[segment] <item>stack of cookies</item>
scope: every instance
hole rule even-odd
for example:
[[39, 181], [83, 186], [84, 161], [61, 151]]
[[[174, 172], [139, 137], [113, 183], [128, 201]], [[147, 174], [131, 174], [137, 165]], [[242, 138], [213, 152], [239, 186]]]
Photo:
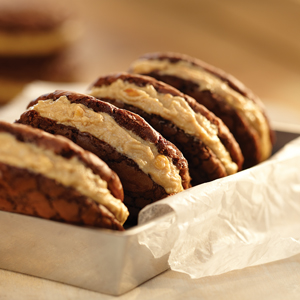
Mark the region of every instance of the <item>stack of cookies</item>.
[[[76, 206], [70, 198], [58, 196], [62, 207], [74, 207], [78, 221], [73, 223], [89, 224], [86, 218], [80, 218], [80, 211], [86, 212], [86, 202], [88, 201], [106, 209], [107, 213], [92, 212], [101, 220], [110, 215], [109, 222], [98, 221], [98, 226], [119, 230], [127, 217], [126, 208], [130, 212], [126, 224], [135, 224], [140, 210], [147, 205], [196, 185], [231, 175], [266, 160], [271, 154], [274, 141], [274, 135], [271, 129], [261, 101], [233, 77], [224, 72], [188, 56], [170, 53], [155, 53], [146, 55], [136, 61], [130, 66], [129, 71], [100, 77], [88, 88], [86, 94], [59, 90], [40, 96], [29, 103], [27, 109], [14, 124], [5, 125], [15, 137], [20, 142], [36, 144], [37, 139], [20, 137], [19, 131], [44, 135], [53, 140], [40, 144], [45, 148], [57, 149], [52, 144], [58, 143], [54, 139], [68, 138], [68, 148], [80, 149], [92, 158], [88, 160], [109, 171], [102, 172], [121, 183], [122, 189], [117, 195], [106, 185], [105, 190], [117, 204], [106, 205], [113, 201], [95, 197], [97, 193], [83, 194], [83, 203], [76, 200]], [[29, 165], [12, 164], [6, 160], [6, 153], [0, 160], [10, 179], [17, 172], [25, 172], [27, 177], [42, 177], [44, 181], [50, 180], [53, 187], [51, 193], [40, 188], [34, 201], [30, 197], [32, 190], [24, 192], [30, 209], [24, 213], [72, 223], [58, 207], [55, 190], [55, 183], [71, 193], [83, 193], [84, 189], [78, 190], [79, 181], [85, 182], [89, 176], [81, 176], [75, 183], [65, 182], [50, 176], [50, 171], [42, 173], [39, 168], [34, 169]], [[22, 213], [22, 209], [18, 208], [16, 192], [10, 187], [0, 182], [0, 209]], [[67, 151], [55, 150], [55, 154], [69, 160], [76, 156], [76, 164], [83, 159], [79, 155], [71, 154]], [[43, 215], [35, 207], [39, 201], [52, 210]], [[78, 172], [73, 165], [72, 172]], [[38, 179], [30, 179], [36, 183]], [[89, 167], [94, 171], [95, 167]]]
[[11, 100], [28, 82], [35, 80], [43, 80], [61, 82], [68, 82], [76, 80], [74, 69], [76, 65], [74, 60], [69, 54], [70, 45], [79, 37], [79, 24], [72, 15], [65, 10], [53, 5], [50, 1], [44, 1], [30, 0], [26, 1], [18, 0], [2, 0], [0, 3], [0, 104], [3, 104]]

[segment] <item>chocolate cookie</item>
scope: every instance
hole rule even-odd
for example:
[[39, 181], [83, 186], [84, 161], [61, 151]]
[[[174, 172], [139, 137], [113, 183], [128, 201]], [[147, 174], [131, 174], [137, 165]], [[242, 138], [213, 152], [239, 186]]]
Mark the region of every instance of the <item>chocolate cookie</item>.
[[0, 210], [24, 214], [78, 225], [82, 225], [119, 230], [123, 230], [123, 224], [128, 216], [128, 211], [123, 202], [123, 190], [118, 176], [101, 160], [93, 154], [82, 149], [64, 137], [52, 135], [41, 130], [20, 124], [11, 124], [0, 121]]
[[190, 180], [187, 162], [180, 151], [171, 143], [166, 140], [143, 119], [139, 116], [126, 110], [120, 109], [108, 103], [99, 100], [91, 96], [65, 91], [56, 91], [53, 93], [44, 95], [29, 104], [29, 109], [22, 114], [18, 122], [42, 129], [49, 132], [62, 135], [70, 139], [85, 149], [94, 153], [106, 162], [119, 176], [124, 189], [124, 202], [129, 209], [132, 221], [136, 217], [139, 210], [146, 205], [170, 195], [177, 193], [190, 186]]
[[12, 99], [29, 83], [35, 80], [42, 80], [60, 82], [69, 82], [78, 81], [80, 65], [74, 42], [79, 38], [81, 30], [78, 19], [69, 9], [65, 9], [57, 3], [54, 5], [49, 1], [44, 1], [30, 0], [26, 1], [20, 0], [2, 0], [0, 3], [0, 105], [8, 102]]
[[25, 1], [21, 0], [1, 0], [0, 5], [0, 56], [43, 56], [56, 53], [70, 44], [78, 38], [79, 28], [78, 22], [72, 13], [69, 6], [67, 9], [61, 4], [56, 3], [55, 5], [50, 1], [45, 1], [29, 0]]
[[171, 85], [194, 98], [199, 103], [205, 106], [217, 116], [223, 120], [236, 139], [240, 146], [245, 160], [243, 168], [247, 168], [265, 160], [270, 156], [274, 140], [274, 135], [271, 129], [261, 101], [254, 94], [235, 78], [221, 70], [207, 64], [199, 60], [185, 55], [170, 53], [151, 53], [143, 56], [132, 64], [130, 68], [130, 72], [148, 75]]
[[120, 73], [99, 78], [91, 87], [89, 93], [97, 98], [104, 100], [124, 109], [129, 110], [141, 116], [167, 139], [176, 145], [182, 152], [188, 161], [193, 186], [235, 173], [242, 168], [243, 158], [239, 146], [232, 135], [222, 121], [193, 99], [170, 86], [151, 77], [124, 73]]

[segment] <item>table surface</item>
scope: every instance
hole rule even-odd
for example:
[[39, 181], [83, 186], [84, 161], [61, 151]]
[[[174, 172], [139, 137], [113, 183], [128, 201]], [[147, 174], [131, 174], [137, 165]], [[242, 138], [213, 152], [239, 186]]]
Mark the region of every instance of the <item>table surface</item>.
[[131, 291], [118, 297], [101, 294], [46, 280], [8, 271], [0, 270], [0, 298], [13, 300], [16, 299], [54, 299], [58, 300], [67, 299], [77, 300], [82, 299], [98, 300], [103, 299], [121, 299], [119, 300], [134, 299], [203, 299], [207, 300], [212, 299], [227, 300], [244, 299], [255, 300], [260, 299], [269, 300], [293, 299], [298, 300], [300, 296], [300, 255], [296, 255], [291, 258], [267, 264], [234, 271], [222, 275], [197, 279], [190, 279], [187, 275], [169, 270], [143, 284]]
[[[77, 81], [90, 82], [107, 73], [126, 70], [131, 62], [145, 52], [160, 51], [182, 52], [199, 58], [219, 67], [236, 76], [262, 98], [272, 121], [286, 122], [300, 124], [300, 43], [299, 35], [300, 21], [300, 3], [296, 0], [239, 1], [235, 0], [219, 1], [195, 1], [191, 0], [145, 1], [131, 0], [125, 1], [75, 0], [71, 3], [77, 9], [84, 24], [84, 34], [80, 42], [74, 45], [74, 53], [82, 65]], [[288, 259], [264, 265], [234, 271], [222, 275], [194, 280], [183, 274], [174, 272], [169, 270], [120, 297], [118, 299], [199, 299], [300, 299], [300, 254]], [[46, 280], [4, 270], [0, 270], [0, 299], [116, 299], [109, 296]]]

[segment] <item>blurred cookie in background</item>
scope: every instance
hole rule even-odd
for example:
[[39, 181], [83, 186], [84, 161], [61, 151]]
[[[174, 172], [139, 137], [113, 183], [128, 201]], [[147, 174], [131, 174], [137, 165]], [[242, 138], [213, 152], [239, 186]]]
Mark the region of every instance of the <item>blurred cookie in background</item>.
[[0, 56], [44, 56], [59, 52], [68, 45], [77, 40], [80, 29], [78, 22], [75, 18], [74, 12], [70, 11], [70, 8], [64, 9], [64, 2], [62, 1], [61, 5], [54, 4], [47, 1], [42, 1], [30, 0], [24, 1], [16, 0], [12, 1], [0, 0]]
[[82, 31], [80, 22], [76, 15], [75, 11], [71, 11], [69, 6], [65, 9], [66, 2], [62, 1], [60, 5], [54, 4], [49, 1], [42, 1], [30, 0], [26, 1], [16, 0], [12, 1], [4, 0], [0, 0], [0, 104], [6, 103], [19, 93], [26, 84], [34, 80], [41, 80], [65, 82], [77, 81], [75, 69], [79, 67], [75, 53], [73, 48], [76, 41], [80, 38]]

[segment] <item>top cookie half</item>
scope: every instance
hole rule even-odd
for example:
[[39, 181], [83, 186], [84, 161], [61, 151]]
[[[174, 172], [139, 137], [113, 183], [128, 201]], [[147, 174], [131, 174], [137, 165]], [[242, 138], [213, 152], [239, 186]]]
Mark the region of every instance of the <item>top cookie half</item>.
[[268, 158], [271, 154], [274, 137], [264, 110], [261, 100], [235, 78], [221, 70], [207, 64], [197, 59], [185, 55], [173, 53], [151, 53], [143, 56], [132, 64], [130, 68], [130, 72], [148, 75], [165, 82], [173, 86], [196, 99], [196, 101], [205, 106], [221, 119], [228, 127], [240, 145], [245, 159], [244, 168], [250, 167]]

